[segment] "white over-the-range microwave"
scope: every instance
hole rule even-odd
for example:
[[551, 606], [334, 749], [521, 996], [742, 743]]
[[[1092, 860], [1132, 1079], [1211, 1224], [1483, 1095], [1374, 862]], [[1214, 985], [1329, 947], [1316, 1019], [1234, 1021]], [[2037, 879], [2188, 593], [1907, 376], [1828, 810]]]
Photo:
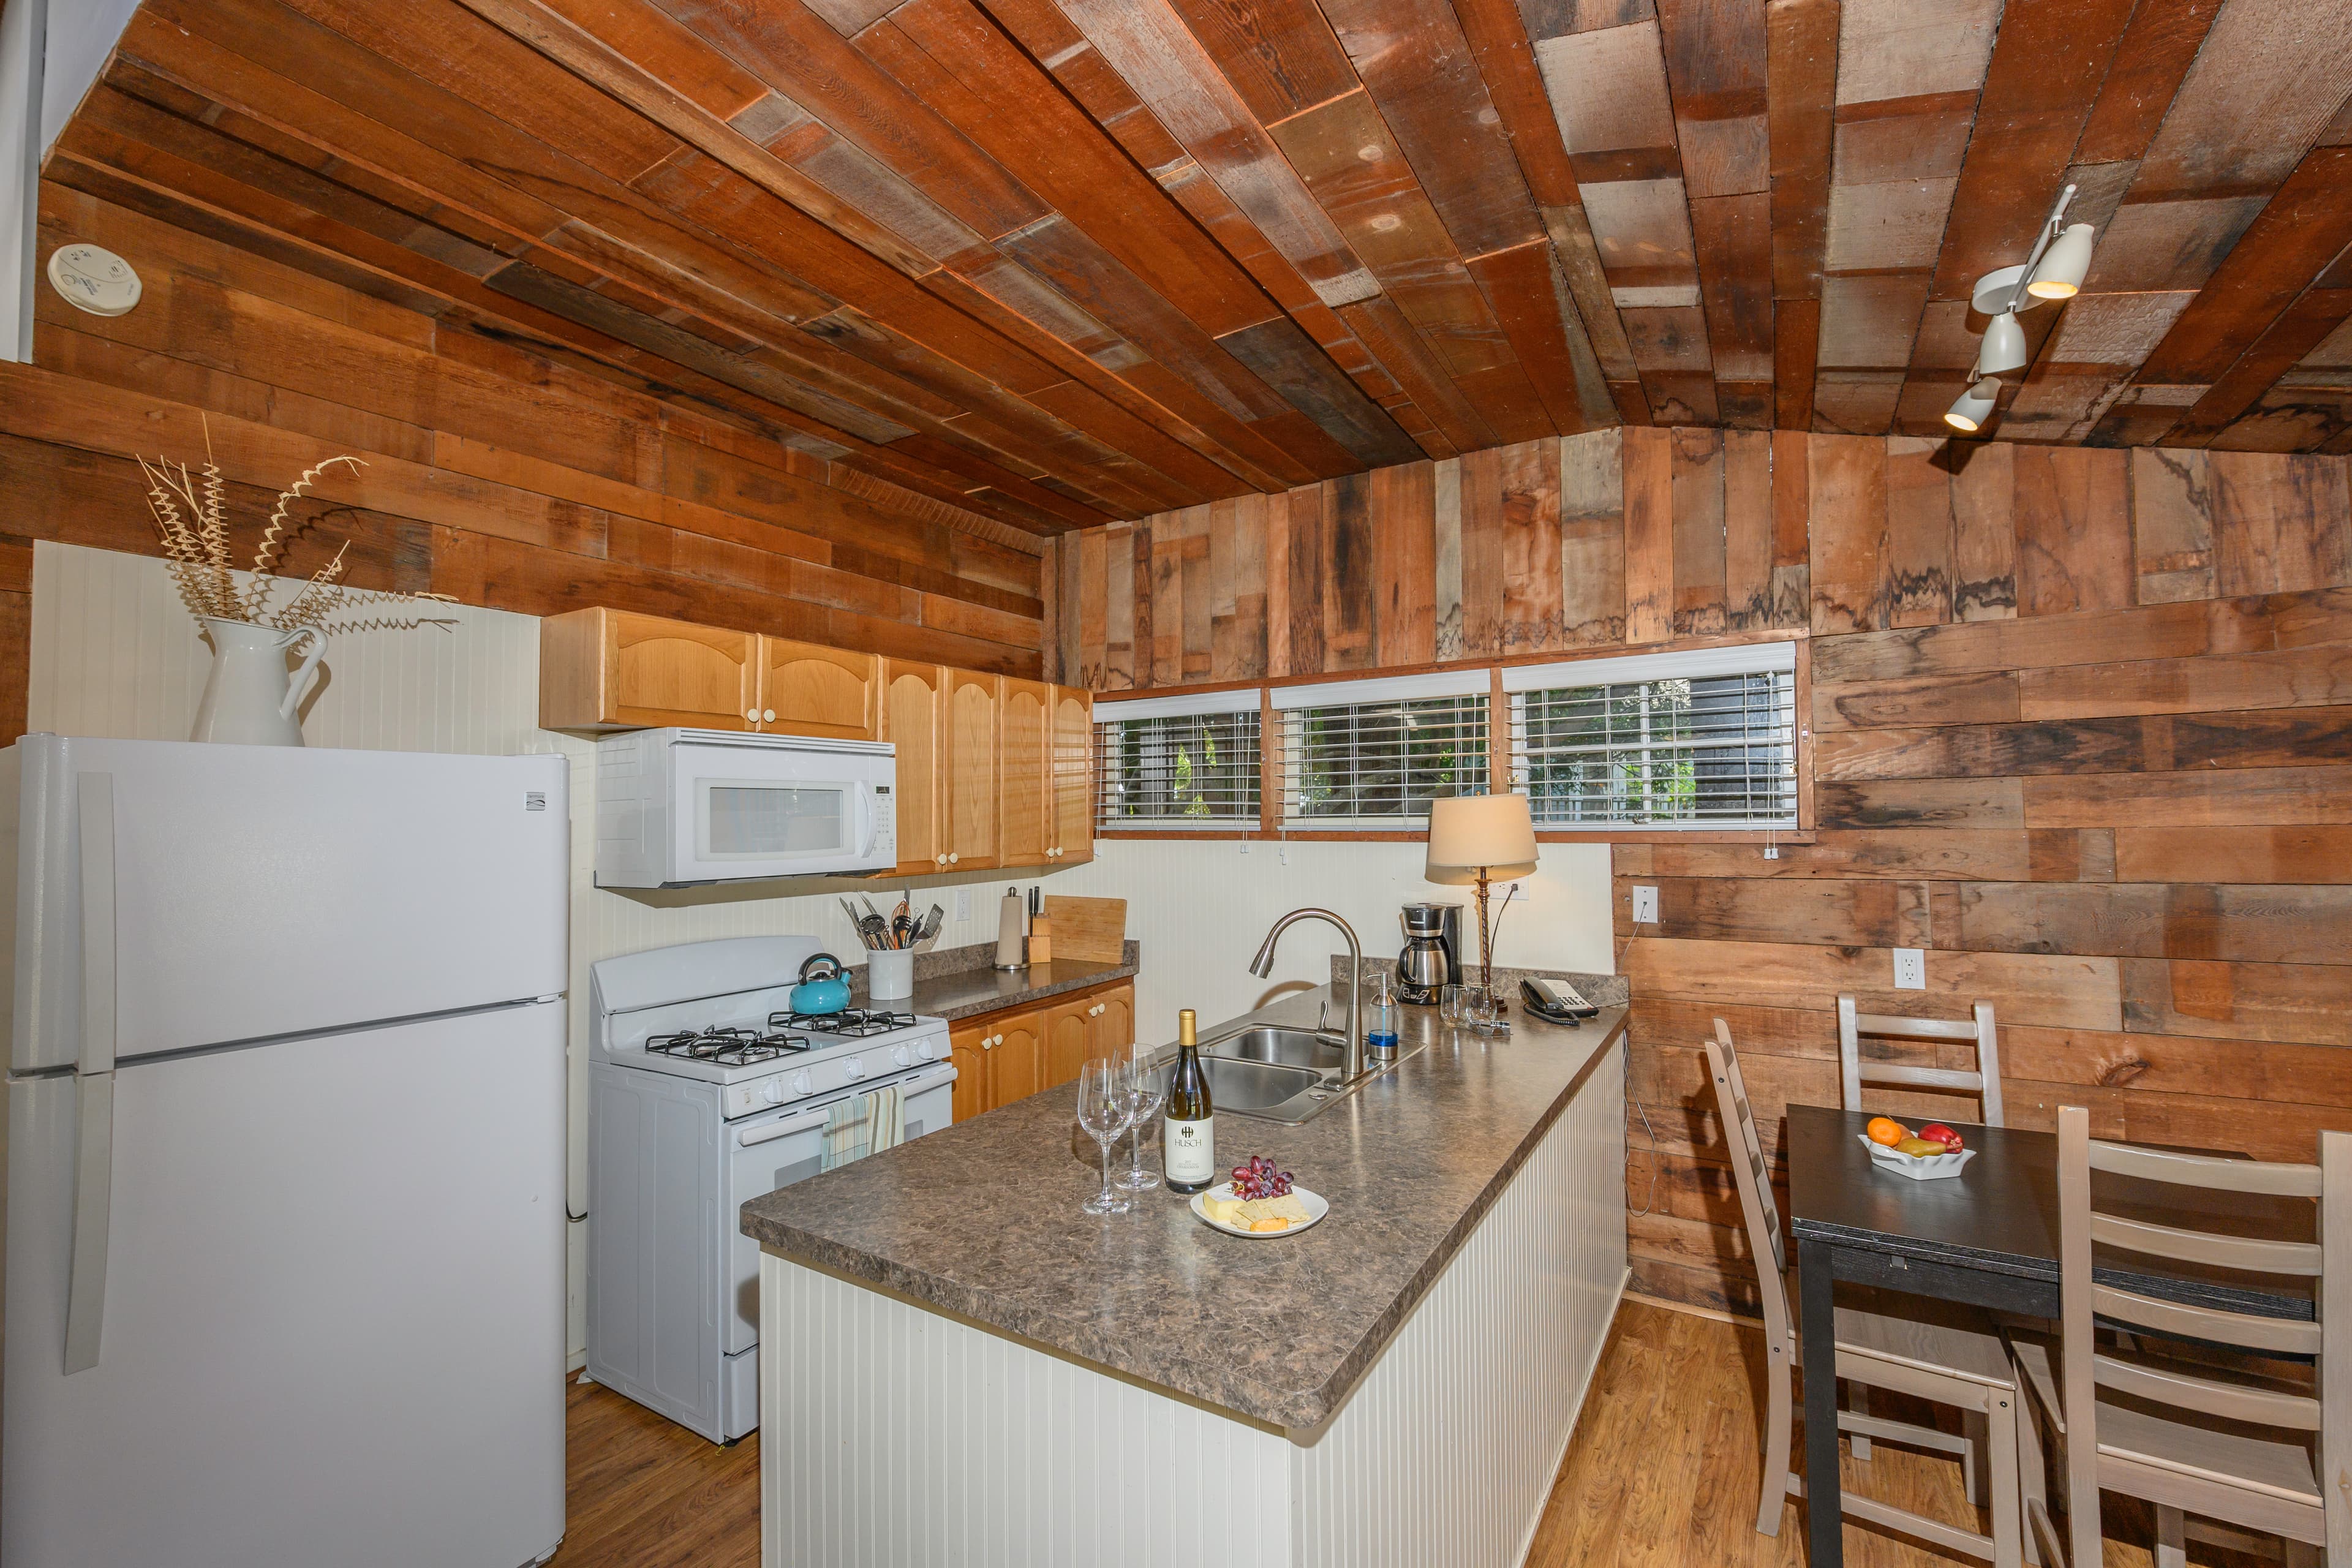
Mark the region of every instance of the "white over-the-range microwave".
[[662, 888], [801, 876], [854, 874], [890, 869], [896, 863], [895, 746], [885, 742], [665, 727], [611, 735], [598, 742], [596, 884], [607, 888]]

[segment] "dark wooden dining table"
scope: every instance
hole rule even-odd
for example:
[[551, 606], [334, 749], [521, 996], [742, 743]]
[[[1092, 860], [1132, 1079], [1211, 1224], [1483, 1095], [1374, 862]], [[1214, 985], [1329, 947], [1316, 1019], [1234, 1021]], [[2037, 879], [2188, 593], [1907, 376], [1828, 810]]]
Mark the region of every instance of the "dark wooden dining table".
[[[2060, 1315], [2059, 1219], [2054, 1133], [1949, 1122], [1975, 1153], [1957, 1177], [1917, 1181], [1874, 1166], [1862, 1140], [1870, 1114], [1794, 1103], [1788, 1107], [1782, 1142], [1790, 1178], [1789, 1218], [1798, 1252], [1810, 1568], [1837, 1568], [1843, 1562], [1835, 1378], [1810, 1372], [1835, 1365], [1833, 1286], [1843, 1281], [2048, 1320]], [[2315, 1237], [2315, 1207], [2308, 1201], [2184, 1188], [2096, 1173], [2094, 1187], [2102, 1211], [2242, 1236], [2308, 1241]], [[2315, 1308], [2308, 1285], [2103, 1251], [2095, 1252], [2094, 1274], [2102, 1282], [2172, 1301], [2289, 1319], [2312, 1320]]]

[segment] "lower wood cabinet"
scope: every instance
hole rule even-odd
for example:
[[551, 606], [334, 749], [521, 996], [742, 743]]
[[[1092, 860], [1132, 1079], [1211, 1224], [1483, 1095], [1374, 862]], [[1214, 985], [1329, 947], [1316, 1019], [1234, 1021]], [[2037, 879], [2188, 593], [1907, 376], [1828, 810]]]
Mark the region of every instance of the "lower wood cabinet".
[[950, 1059], [960, 1074], [953, 1089], [952, 1115], [958, 1122], [1046, 1089], [1074, 1081], [1087, 1058], [1125, 1047], [1133, 1042], [1134, 994], [1132, 981], [1123, 981], [1032, 1006], [961, 1020], [950, 1029]]

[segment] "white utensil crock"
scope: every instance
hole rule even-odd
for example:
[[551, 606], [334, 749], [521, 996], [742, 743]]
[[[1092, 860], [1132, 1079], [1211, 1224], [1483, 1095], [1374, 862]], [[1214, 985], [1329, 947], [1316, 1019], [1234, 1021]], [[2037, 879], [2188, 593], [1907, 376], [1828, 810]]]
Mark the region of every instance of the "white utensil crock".
[[[214, 660], [191, 734], [192, 741], [301, 746], [304, 742], [297, 709], [327, 647], [326, 636], [312, 626], [286, 631], [228, 619], [205, 618], [202, 623], [214, 647]], [[285, 654], [307, 638], [310, 647], [292, 672], [289, 671]]]
[[875, 950], [868, 954], [868, 1000], [879, 1002], [905, 998], [911, 995], [913, 987], [913, 951], [902, 950]]

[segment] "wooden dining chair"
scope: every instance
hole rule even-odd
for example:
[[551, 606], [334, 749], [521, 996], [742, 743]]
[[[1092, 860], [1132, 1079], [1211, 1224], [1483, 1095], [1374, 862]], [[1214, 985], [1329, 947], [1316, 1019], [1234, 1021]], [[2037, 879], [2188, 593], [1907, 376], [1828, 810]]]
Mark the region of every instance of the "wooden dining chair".
[[[1976, 1003], [1970, 1019], [1963, 1021], [1917, 1018], [1894, 1015], [1862, 1014], [1851, 994], [1837, 997], [1842, 1104], [1846, 1110], [1863, 1111], [1862, 1091], [1864, 1085], [1924, 1089], [1977, 1095], [1981, 1108], [1979, 1120], [1983, 1125], [2004, 1126], [1997, 1037], [1991, 1005]], [[1966, 1069], [1924, 1067], [1864, 1057], [1861, 1045], [1864, 1038], [1899, 1041], [1966, 1043], [1974, 1046], [1974, 1066]], [[1858, 1461], [1868, 1462], [1873, 1457], [1870, 1438], [1859, 1434], [1852, 1439], [1852, 1451]], [[1867, 1394], [1858, 1390], [1854, 1399], [1856, 1410], [1867, 1410]], [[1982, 1502], [1979, 1489], [1971, 1485], [1971, 1500]]]
[[[1990, 1324], [1973, 1310], [1882, 1294], [1885, 1312], [1852, 1304], [1836, 1307], [1836, 1364], [1821, 1374], [1936, 1401], [1982, 1416], [1991, 1529], [1990, 1535], [1951, 1525], [1877, 1500], [1847, 1493], [1843, 1512], [1953, 1552], [2011, 1568], [2021, 1564], [2022, 1532], [2016, 1451], [2014, 1373]], [[1718, 1018], [1705, 1049], [1759, 1278], [1767, 1354], [1767, 1411], [1763, 1488], [1756, 1528], [1765, 1535], [1778, 1535], [1786, 1494], [1802, 1495], [1801, 1479], [1789, 1470], [1793, 1414], [1791, 1369], [1800, 1360], [1800, 1344], [1789, 1305], [1795, 1293], [1769, 1173], [1727, 1024]], [[1955, 1454], [1970, 1469], [1978, 1463], [1971, 1442], [1935, 1428], [1843, 1410], [1837, 1419], [1841, 1431]]]
[[[1859, 1013], [1854, 996], [1837, 997], [1842, 1103], [1849, 1110], [1863, 1110], [1862, 1091], [1865, 1085], [1926, 1089], [1976, 1095], [1981, 1104], [1980, 1124], [2004, 1127], [1997, 1037], [1992, 1005], [1977, 1002], [1969, 1020], [1945, 1020]], [[1975, 1057], [1973, 1068], [1960, 1069], [1916, 1066], [1864, 1058], [1861, 1047], [1864, 1038], [1972, 1044]]]
[[[2063, 1106], [2057, 1114], [2062, 1313], [2058, 1340], [2012, 1333], [2010, 1346], [2029, 1394], [2027, 1513], [2042, 1551], [2057, 1561], [2062, 1543], [2041, 1495], [2037, 1413], [2062, 1446], [2069, 1506], [2064, 1560], [2089, 1568], [2102, 1562], [2099, 1489], [2143, 1499], [2157, 1509], [2157, 1568], [2183, 1568], [2187, 1514], [2281, 1538], [2288, 1568], [2313, 1562], [2321, 1549], [2330, 1568], [2352, 1566], [2352, 1132], [2323, 1132], [2317, 1166], [2183, 1154], [2091, 1139], [2087, 1110]], [[2191, 1229], [2102, 1212], [2091, 1189], [2094, 1171], [2199, 1189], [2317, 1199], [2317, 1242], [2289, 1242]], [[2313, 1279], [2319, 1321], [2296, 1321], [2156, 1300], [2094, 1279], [2094, 1245], [2200, 1267]], [[2315, 1393], [2251, 1369], [2232, 1374], [2210, 1353], [2215, 1347], [2315, 1358]], [[2138, 1353], [2112, 1351], [2095, 1337], [2098, 1321], [2130, 1327]], [[2162, 1336], [2202, 1342], [2198, 1362], [2159, 1359]]]

